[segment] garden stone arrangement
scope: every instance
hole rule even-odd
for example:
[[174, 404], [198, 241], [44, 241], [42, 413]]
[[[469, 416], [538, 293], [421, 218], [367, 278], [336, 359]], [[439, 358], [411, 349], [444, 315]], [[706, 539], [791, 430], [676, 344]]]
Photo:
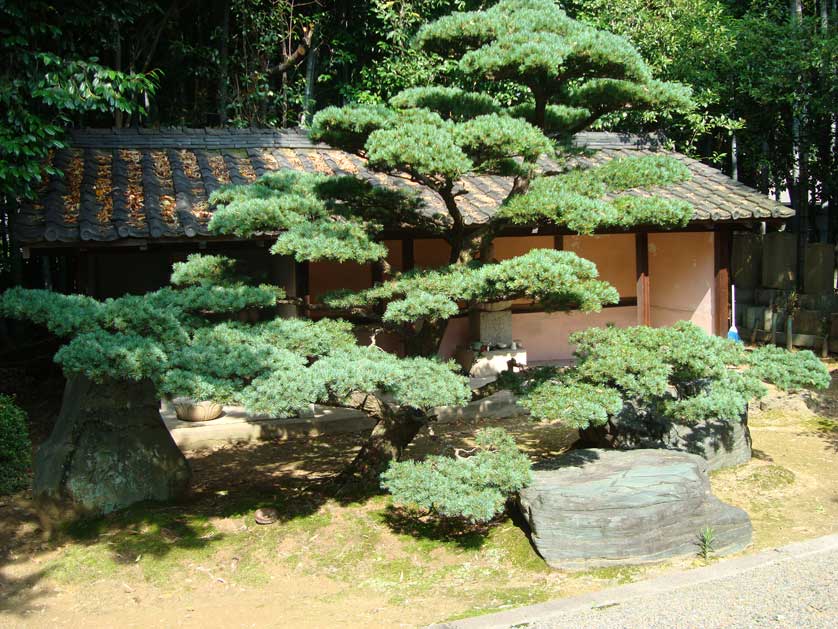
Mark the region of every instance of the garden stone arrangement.
[[147, 379], [138, 383], [115, 381], [98, 384], [83, 376], [70, 377], [65, 390], [61, 411], [51, 436], [38, 449], [35, 459], [34, 494], [45, 508], [57, 508], [64, 512], [69, 504], [80, 515], [90, 516], [106, 514], [144, 500], [170, 500], [182, 496], [187, 490], [190, 478], [190, 467], [162, 422], [151, 382]]
[[613, 416], [603, 425], [593, 425], [581, 430], [577, 446], [585, 448], [613, 448], [623, 450], [643, 448], [661, 448], [694, 453], [706, 459], [710, 471], [747, 463], [751, 457], [751, 438], [747, 422], [747, 412], [743, 413], [738, 421], [710, 418], [690, 423], [675, 422], [651, 409], [629, 401], [625, 403], [621, 411]]
[[742, 510], [724, 503], [711, 494], [706, 461], [697, 455], [660, 449], [640, 449], [628, 451], [583, 449], [534, 465], [533, 482], [519, 494], [520, 508], [531, 529], [533, 541], [538, 551], [551, 567], [570, 570], [629, 564], [651, 563], [673, 557], [694, 555], [698, 552], [701, 532], [710, 526], [714, 535], [713, 552], [719, 556], [742, 550], [751, 543], [752, 528], [748, 515]]

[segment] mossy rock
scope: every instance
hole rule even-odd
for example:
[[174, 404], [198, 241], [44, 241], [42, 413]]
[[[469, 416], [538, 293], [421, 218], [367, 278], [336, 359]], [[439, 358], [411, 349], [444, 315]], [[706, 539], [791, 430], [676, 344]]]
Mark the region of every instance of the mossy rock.
[[521, 510], [530, 527], [534, 544], [549, 565], [559, 569], [579, 570], [656, 562], [673, 557], [695, 555], [699, 550], [698, 534], [709, 527], [715, 534], [714, 553], [721, 555], [741, 550], [751, 543], [752, 528], [748, 515], [743, 510], [723, 503], [710, 492], [706, 461], [697, 455], [661, 449], [642, 449], [627, 451], [587, 449], [577, 450], [534, 466], [533, 483], [520, 492]]
[[713, 419], [687, 423], [674, 421], [634, 402], [626, 402], [621, 412], [611, 418], [603, 425], [589, 427], [580, 431], [580, 439], [575, 445], [579, 448], [611, 448], [625, 450], [644, 448], [659, 448], [686, 452], [700, 456], [707, 461], [709, 472], [746, 463], [751, 459], [752, 451], [747, 411], [736, 421]]
[[145, 500], [167, 501], [183, 496], [188, 489], [190, 469], [187, 461], [172, 439], [159, 414], [159, 402], [150, 381], [130, 382], [118, 381], [95, 383], [81, 375], [69, 379], [65, 390], [61, 411], [52, 434], [39, 448], [35, 457], [33, 491], [47, 519], [81, 516], [89, 517], [103, 515]]

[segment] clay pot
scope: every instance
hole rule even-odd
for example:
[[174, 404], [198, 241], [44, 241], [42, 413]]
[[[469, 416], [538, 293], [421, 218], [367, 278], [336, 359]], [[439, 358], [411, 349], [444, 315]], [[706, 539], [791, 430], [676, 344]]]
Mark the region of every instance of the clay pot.
[[213, 420], [217, 418], [223, 413], [223, 409], [222, 405], [210, 400], [199, 401], [189, 398], [177, 398], [172, 402], [174, 403], [176, 415], [179, 420], [196, 422]]

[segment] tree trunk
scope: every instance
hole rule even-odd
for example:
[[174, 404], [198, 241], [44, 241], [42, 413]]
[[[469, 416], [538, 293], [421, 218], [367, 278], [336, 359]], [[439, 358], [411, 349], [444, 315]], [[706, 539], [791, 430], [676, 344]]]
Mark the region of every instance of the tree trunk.
[[432, 357], [436, 355], [439, 349], [447, 324], [447, 320], [438, 320], [431, 322], [423, 322], [421, 326], [411, 335], [405, 337], [405, 354], [408, 356], [423, 357]]
[[364, 484], [377, 484], [380, 474], [385, 471], [391, 462], [400, 460], [404, 451], [418, 433], [428, 422], [427, 416], [413, 409], [401, 409], [393, 412], [389, 410], [379, 419], [368, 438], [355, 458], [342, 475], [347, 480], [359, 481]]
[[221, 38], [219, 55], [220, 59], [218, 93], [218, 107], [219, 125], [223, 127], [227, 124], [228, 91], [229, 57], [228, 48], [230, 13], [230, 2], [223, 2], [223, 14]]

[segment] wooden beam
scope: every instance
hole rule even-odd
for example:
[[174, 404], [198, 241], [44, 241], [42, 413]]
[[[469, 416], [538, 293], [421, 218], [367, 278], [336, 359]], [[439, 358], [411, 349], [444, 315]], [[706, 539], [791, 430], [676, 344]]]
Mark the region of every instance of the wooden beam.
[[636, 253], [637, 309], [637, 319], [638, 325], [651, 326], [651, 320], [650, 286], [648, 244], [648, 233], [644, 231], [635, 233]]
[[714, 266], [715, 280], [713, 306], [714, 333], [719, 336], [725, 336], [730, 326], [730, 269], [731, 247], [731, 232], [729, 227], [725, 226], [719, 228], [714, 234]]

